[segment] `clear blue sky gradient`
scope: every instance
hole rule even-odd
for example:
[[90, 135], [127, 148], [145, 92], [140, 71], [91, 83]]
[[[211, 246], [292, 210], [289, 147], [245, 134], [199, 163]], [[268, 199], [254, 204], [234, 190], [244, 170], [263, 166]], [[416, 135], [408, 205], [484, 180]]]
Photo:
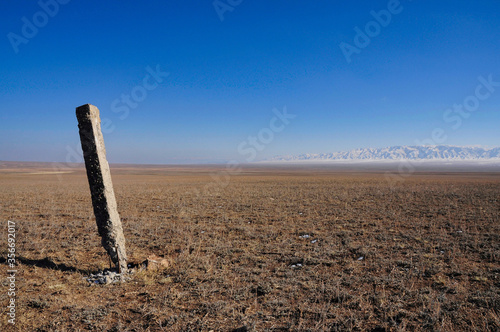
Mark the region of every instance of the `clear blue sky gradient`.
[[[390, 22], [371, 34], [370, 43], [346, 60], [340, 45], [345, 42], [355, 47], [356, 27], [362, 30], [374, 20], [371, 11], [387, 10], [389, 1], [307, 1], [220, 0], [232, 9], [218, 14], [213, 1], [93, 1], [73, 0], [60, 5], [53, 17], [38, 13], [44, 9], [35, 1], [1, 1], [0, 6], [0, 160], [37, 161], [78, 161], [79, 141], [75, 107], [88, 103], [96, 105], [111, 129], [104, 133], [110, 163], [194, 163], [261, 160], [277, 155], [342, 151], [356, 148], [408, 145], [430, 138], [435, 128], [441, 128], [440, 144], [498, 146], [500, 141], [500, 85], [480, 102], [477, 109], [466, 117], [446, 110], [474, 95], [481, 76], [500, 83], [500, 0], [468, 1], [401, 1]], [[17, 54], [11, 42], [13, 34], [22, 37], [26, 19], [31, 23], [38, 18], [38, 32], [17, 45]], [[119, 98], [132, 92], [148, 92], [127, 115], [117, 110], [125, 105]], [[274, 109], [282, 111], [285, 105], [288, 113], [297, 115], [277, 131], [270, 127]], [[141, 90], [148, 67], [170, 73], [157, 81], [147, 78], [152, 90]], [[264, 138], [254, 156], [241, 152], [252, 148], [248, 137], [260, 137]], [[461, 123], [451, 118], [459, 115]]]

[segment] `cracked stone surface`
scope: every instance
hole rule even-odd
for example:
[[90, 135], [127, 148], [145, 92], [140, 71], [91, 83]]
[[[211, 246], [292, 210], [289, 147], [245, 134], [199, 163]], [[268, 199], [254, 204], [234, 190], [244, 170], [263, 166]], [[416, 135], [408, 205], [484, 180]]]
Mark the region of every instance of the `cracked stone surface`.
[[79, 131], [85, 163], [92, 199], [93, 207], [99, 234], [102, 240], [101, 243], [111, 258], [112, 261], [120, 272], [127, 272], [127, 256], [125, 246], [125, 241], [121, 221], [117, 209], [116, 199], [113, 188], [109, 166], [106, 157], [106, 152], [100, 122], [101, 124], [100, 116], [98, 108], [90, 104], [86, 104], [76, 108], [76, 114], [78, 121]]

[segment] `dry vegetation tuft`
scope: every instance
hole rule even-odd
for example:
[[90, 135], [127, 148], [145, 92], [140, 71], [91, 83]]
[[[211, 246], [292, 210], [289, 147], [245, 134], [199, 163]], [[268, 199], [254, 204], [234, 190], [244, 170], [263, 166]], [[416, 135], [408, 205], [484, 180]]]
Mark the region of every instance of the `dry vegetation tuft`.
[[[389, 186], [382, 174], [293, 171], [249, 170], [231, 177], [228, 187], [215, 185], [207, 170], [199, 169], [166, 169], [119, 169], [113, 171], [113, 179], [131, 261], [140, 262], [152, 254], [167, 258], [171, 264], [165, 271], [141, 271], [128, 283], [91, 287], [82, 277], [110, 266], [97, 234], [86, 177], [83, 171], [60, 175], [0, 172], [0, 219], [4, 225], [0, 245], [2, 265], [5, 269], [7, 219], [17, 222], [18, 275], [17, 320], [16, 328], [20, 331], [309, 331], [498, 331], [500, 300], [500, 174], [423, 174], [413, 176], [395, 187]], [[6, 281], [0, 294], [2, 308], [7, 304]], [[6, 332], [10, 328], [3, 310], [0, 329]]]

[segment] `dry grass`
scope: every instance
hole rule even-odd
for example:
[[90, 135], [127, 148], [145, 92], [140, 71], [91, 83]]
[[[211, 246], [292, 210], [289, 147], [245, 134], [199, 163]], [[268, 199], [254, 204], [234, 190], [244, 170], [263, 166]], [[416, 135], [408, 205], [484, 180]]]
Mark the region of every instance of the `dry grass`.
[[[0, 215], [5, 235], [7, 219], [17, 221], [18, 276], [17, 321], [18, 331], [239, 331], [435, 331], [495, 331], [500, 329], [500, 221], [500, 174], [416, 174], [392, 189], [381, 174], [256, 170], [248, 170], [232, 177], [228, 186], [215, 185], [207, 169], [126, 169], [112, 171], [120, 214], [123, 220], [129, 255], [133, 262], [141, 262], [151, 253], [168, 258], [173, 264], [165, 271], [137, 273], [129, 283], [90, 287], [83, 277], [109, 265], [98, 238], [85, 173], [80, 170], [70, 174], [31, 174], [0, 172]], [[0, 250], [5, 269], [6, 237], [1, 235]], [[3, 309], [7, 302], [6, 282], [0, 295]], [[8, 331], [7, 319], [3, 310], [0, 330]]]

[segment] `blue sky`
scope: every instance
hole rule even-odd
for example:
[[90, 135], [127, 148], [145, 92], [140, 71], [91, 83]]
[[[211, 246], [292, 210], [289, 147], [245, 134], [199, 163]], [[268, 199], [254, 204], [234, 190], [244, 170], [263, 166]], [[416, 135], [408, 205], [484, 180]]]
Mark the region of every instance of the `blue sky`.
[[[96, 104], [107, 124], [104, 134], [109, 161], [117, 163], [195, 163], [237, 161], [257, 161], [277, 155], [342, 151], [356, 148], [415, 145], [419, 142], [434, 142], [442, 144], [498, 146], [500, 141], [500, 2], [496, 0], [470, 1], [263, 1], [258, 0], [182, 1], [121, 1], [43, 0], [37, 1], [1, 1], [0, 6], [0, 160], [37, 161], [78, 161], [80, 150], [75, 108], [86, 103]], [[279, 119], [285, 108], [289, 118]]]

